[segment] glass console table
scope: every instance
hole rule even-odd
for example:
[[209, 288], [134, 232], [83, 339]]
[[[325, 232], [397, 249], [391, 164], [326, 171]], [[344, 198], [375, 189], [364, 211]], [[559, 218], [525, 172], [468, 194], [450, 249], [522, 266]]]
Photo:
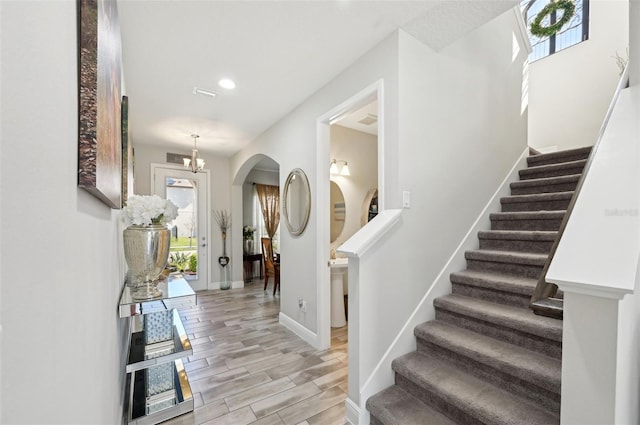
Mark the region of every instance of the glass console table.
[[176, 309], [196, 305], [196, 294], [181, 275], [172, 275], [159, 283], [158, 287], [164, 296], [148, 300], [137, 300], [132, 298], [130, 288], [125, 285], [122, 291], [119, 306], [119, 318], [129, 318], [130, 334], [126, 371], [125, 408], [125, 423], [140, 425], [155, 424], [194, 410], [194, 401], [183, 363], [181, 359], [193, 354], [192, 346]]

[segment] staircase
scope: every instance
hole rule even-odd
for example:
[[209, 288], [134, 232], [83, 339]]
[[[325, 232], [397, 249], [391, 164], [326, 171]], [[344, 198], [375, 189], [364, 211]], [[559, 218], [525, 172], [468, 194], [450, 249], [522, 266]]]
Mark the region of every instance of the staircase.
[[491, 214], [491, 230], [478, 232], [479, 250], [465, 252], [468, 269], [451, 274], [452, 294], [435, 299], [436, 319], [417, 326], [414, 331], [417, 341], [417, 350], [394, 360], [395, 384], [368, 399], [366, 405], [371, 414], [371, 425], [486, 424], [559, 424], [560, 418], [562, 335], [562, 321], [533, 314], [529, 307], [530, 300], [590, 152], [590, 147], [527, 157], [528, 168], [519, 171], [520, 181], [511, 184], [511, 195], [501, 199], [502, 212]]

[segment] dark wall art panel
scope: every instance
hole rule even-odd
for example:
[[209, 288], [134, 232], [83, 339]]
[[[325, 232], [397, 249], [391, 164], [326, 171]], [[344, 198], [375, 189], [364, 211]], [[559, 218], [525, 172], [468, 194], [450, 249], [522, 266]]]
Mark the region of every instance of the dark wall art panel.
[[116, 0], [78, 0], [79, 38], [79, 157], [78, 184], [112, 208], [121, 208], [122, 186], [121, 97], [120, 34]]

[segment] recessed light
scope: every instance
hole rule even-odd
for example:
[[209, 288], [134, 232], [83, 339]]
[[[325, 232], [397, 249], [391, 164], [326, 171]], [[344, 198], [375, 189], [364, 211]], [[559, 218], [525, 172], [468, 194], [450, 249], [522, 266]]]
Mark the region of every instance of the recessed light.
[[236, 88], [236, 84], [233, 80], [226, 78], [222, 79], [218, 82], [218, 83], [220, 87], [231, 90]]
[[194, 87], [193, 92], [193, 94], [200, 94], [209, 96], [214, 97], [217, 95], [215, 92], [208, 90], [203, 89], [196, 87]]

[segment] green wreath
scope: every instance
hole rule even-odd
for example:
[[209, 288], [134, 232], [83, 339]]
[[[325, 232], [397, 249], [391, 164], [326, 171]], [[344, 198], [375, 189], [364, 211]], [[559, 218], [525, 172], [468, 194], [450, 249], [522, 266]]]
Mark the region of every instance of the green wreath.
[[[575, 10], [575, 6], [573, 2], [569, 0], [557, 0], [559, 1], [554, 1], [546, 5], [538, 14], [532, 23], [530, 28], [531, 34], [540, 37], [549, 37], [555, 34], [573, 17]], [[541, 25], [542, 20], [547, 16], [561, 9], [563, 10], [563, 15], [557, 22], [552, 25], [545, 27]]]

